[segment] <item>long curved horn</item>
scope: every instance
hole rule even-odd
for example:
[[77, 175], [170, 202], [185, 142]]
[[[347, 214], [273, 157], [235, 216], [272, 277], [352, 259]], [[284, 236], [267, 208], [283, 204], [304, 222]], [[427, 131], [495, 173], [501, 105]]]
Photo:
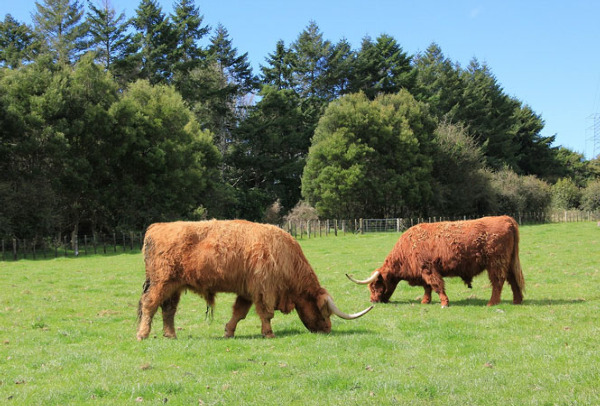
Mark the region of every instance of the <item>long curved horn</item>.
[[370, 277], [364, 280], [359, 280], [355, 279], [351, 276], [347, 274], [345, 275], [353, 282], [359, 284], [368, 284], [376, 280], [380, 274], [379, 271], [375, 271]]
[[350, 320], [358, 318], [369, 312], [374, 306], [373, 305], [366, 309], [360, 312], [352, 314], [347, 314], [341, 311], [335, 304], [332, 297], [328, 295], [327, 299], [327, 303], [329, 308], [331, 312], [332, 313], [344, 319]]

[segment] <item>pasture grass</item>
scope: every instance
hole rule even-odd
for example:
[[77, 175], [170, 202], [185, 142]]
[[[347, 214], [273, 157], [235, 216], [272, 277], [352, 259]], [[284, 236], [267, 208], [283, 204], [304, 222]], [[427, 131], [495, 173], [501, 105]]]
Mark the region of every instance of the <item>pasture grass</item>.
[[[253, 310], [239, 325], [234, 339], [222, 338], [234, 296], [220, 293], [212, 322], [205, 320], [205, 302], [194, 294], [183, 295], [176, 319], [178, 340], [162, 338], [160, 311], [155, 318], [150, 339], [140, 342], [135, 341], [137, 304], [145, 276], [140, 253], [0, 263], [0, 404], [30, 405], [109, 404], [306, 405], [410, 404], [415, 405], [600, 405], [600, 320], [600, 228], [590, 222], [521, 226], [521, 260], [527, 285], [524, 305], [512, 306], [510, 288], [505, 286], [502, 303], [494, 308], [484, 306], [492, 293], [485, 273], [474, 280], [472, 290], [457, 279], [446, 279], [450, 308], [442, 309], [436, 294], [430, 306], [418, 303], [423, 289], [400, 283], [389, 304], [381, 304], [360, 320], [333, 319], [332, 334], [309, 334], [294, 312], [286, 316], [277, 312], [272, 322], [276, 339], [263, 339], [260, 335], [260, 321]], [[323, 284], [346, 313], [360, 310], [369, 305], [367, 287], [351, 284], [343, 275], [348, 272], [363, 278], [381, 264], [399, 236], [391, 233], [302, 239], [301, 245]]]

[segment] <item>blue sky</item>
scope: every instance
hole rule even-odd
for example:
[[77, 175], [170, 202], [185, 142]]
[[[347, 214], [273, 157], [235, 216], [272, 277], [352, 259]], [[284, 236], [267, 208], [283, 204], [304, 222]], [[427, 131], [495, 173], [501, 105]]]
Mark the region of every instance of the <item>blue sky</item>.
[[[294, 41], [311, 20], [315, 21], [326, 39], [335, 43], [345, 37], [356, 50], [364, 36], [392, 35], [409, 55], [423, 51], [435, 41], [447, 57], [464, 67], [474, 58], [487, 63], [506, 93], [529, 105], [546, 122], [542, 136], [557, 135], [555, 146], [561, 145], [583, 154], [589, 159], [600, 153], [600, 132], [594, 149], [591, 115], [600, 113], [600, 0], [497, 1], [453, 0], [404, 1], [398, 0], [301, 0], [253, 0], [205, 1], [197, 0], [196, 4], [204, 16], [204, 22], [212, 27], [220, 23], [226, 28], [239, 53], [247, 53], [256, 73], [268, 54], [273, 52], [277, 41], [281, 39], [288, 45]], [[36, 0], [0, 0], [0, 17], [10, 12], [18, 21], [30, 23]], [[135, 13], [140, 0], [110, 0], [114, 8], [130, 17]], [[175, 0], [157, 0], [166, 14], [172, 13]]]

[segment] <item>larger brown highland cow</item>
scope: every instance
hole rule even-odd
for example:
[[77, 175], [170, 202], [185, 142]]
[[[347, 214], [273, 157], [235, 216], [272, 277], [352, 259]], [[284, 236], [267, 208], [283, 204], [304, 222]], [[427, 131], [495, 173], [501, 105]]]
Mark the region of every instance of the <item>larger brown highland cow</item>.
[[362, 312], [350, 315], [340, 311], [327, 291], [320, 285], [316, 275], [304, 255], [298, 243], [287, 233], [277, 227], [238, 220], [230, 221], [211, 220], [200, 222], [153, 223], [147, 230], [143, 250], [146, 268], [146, 279], [139, 305], [139, 325], [137, 335], [138, 341], [147, 338], [150, 332], [152, 319], [159, 306], [162, 308], [164, 337], [175, 337], [174, 318], [181, 293], [188, 289], [204, 297], [210, 307], [214, 306], [215, 295], [219, 292], [229, 292], [237, 294], [232, 317], [225, 327], [225, 337], [233, 337], [238, 322], [245, 318], [253, 302], [262, 323], [262, 336], [274, 337], [270, 322], [276, 309], [288, 314], [295, 308], [306, 328], [312, 332], [331, 332], [330, 314], [334, 314], [347, 319], [353, 319], [361, 316], [370, 310], [372, 306]]
[[442, 307], [446, 307], [450, 304], [444, 288], [444, 277], [460, 277], [470, 288], [473, 277], [487, 269], [492, 288], [492, 295], [487, 306], [500, 304], [502, 290], [505, 280], [510, 284], [513, 294], [513, 304], [522, 303], [525, 284], [520, 264], [518, 244], [519, 240], [518, 226], [515, 220], [507, 215], [498, 217], [487, 217], [476, 220], [417, 224], [403, 233], [381, 267], [365, 280], [359, 281], [347, 275], [354, 283], [369, 284], [372, 302], [388, 302], [400, 280], [405, 280], [412, 286], [424, 286], [425, 293], [421, 303], [430, 303], [432, 289], [439, 295]]

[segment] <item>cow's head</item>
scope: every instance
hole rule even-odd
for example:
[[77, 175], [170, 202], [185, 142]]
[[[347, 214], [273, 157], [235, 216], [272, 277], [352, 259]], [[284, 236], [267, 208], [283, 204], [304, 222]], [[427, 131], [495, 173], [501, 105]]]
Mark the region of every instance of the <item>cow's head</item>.
[[370, 277], [364, 280], [358, 280], [347, 274], [346, 275], [350, 280], [358, 284], [368, 284], [370, 291], [370, 301], [374, 303], [380, 302], [387, 303], [395, 290], [399, 280], [386, 273], [385, 273], [380, 270], [377, 270], [372, 273]]
[[299, 296], [296, 302], [296, 310], [301, 320], [307, 329], [312, 332], [330, 333], [331, 329], [330, 315], [334, 314], [345, 319], [355, 319], [362, 316], [371, 310], [373, 306], [354, 314], [347, 314], [339, 310], [332, 298], [325, 289], [321, 289], [317, 296], [313, 296], [308, 294]]

